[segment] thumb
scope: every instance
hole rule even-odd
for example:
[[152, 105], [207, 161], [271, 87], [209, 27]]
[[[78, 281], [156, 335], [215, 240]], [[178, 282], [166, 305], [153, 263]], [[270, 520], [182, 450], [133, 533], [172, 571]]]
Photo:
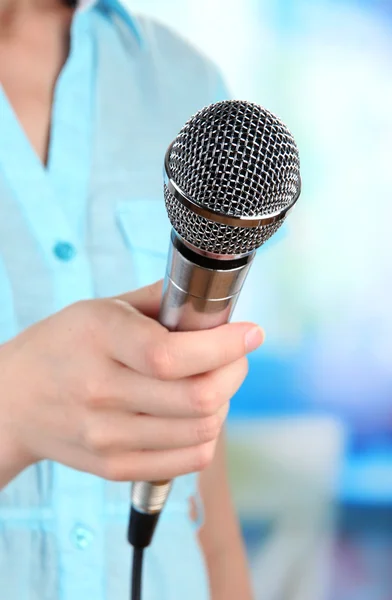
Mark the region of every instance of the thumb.
[[114, 297], [114, 298], [128, 303], [141, 313], [151, 318], [156, 319], [158, 318], [163, 288], [163, 279], [152, 284], [124, 294]]

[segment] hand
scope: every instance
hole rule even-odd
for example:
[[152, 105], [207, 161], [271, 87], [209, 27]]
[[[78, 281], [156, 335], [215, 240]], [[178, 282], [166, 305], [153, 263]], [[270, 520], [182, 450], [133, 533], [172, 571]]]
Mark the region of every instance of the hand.
[[43, 459], [50, 459], [111, 480], [157, 480], [204, 469], [211, 462], [219, 433], [228, 411], [228, 403], [247, 375], [247, 353], [261, 344], [263, 336], [261, 329], [250, 323], [227, 324], [212, 330], [196, 332], [169, 332], [154, 319], [158, 313], [161, 295], [161, 284], [156, 284], [121, 297], [79, 302], [34, 325], [0, 348], [0, 432], [5, 431], [27, 464]]

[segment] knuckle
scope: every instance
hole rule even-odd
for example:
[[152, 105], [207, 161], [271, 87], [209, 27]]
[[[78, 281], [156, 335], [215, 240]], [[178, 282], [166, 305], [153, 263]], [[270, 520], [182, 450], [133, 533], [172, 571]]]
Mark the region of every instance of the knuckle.
[[204, 444], [199, 446], [196, 451], [195, 464], [195, 471], [201, 471], [207, 468], [211, 463], [213, 459], [214, 455], [214, 446], [210, 443]]
[[211, 441], [217, 438], [219, 434], [222, 424], [221, 417], [217, 414], [215, 414], [200, 420], [196, 428], [196, 434], [197, 442], [201, 444]]
[[173, 362], [166, 338], [155, 343], [151, 344], [147, 351], [147, 364], [150, 371], [155, 378], [163, 380], [168, 380], [172, 378], [173, 374]]
[[94, 301], [84, 300], [78, 302], [73, 305], [73, 309], [75, 312], [75, 319], [78, 326], [79, 331], [85, 335], [83, 336], [90, 334], [95, 336], [100, 327], [101, 321], [98, 312], [97, 307]]
[[83, 443], [86, 448], [91, 452], [98, 455], [103, 454], [108, 451], [110, 445], [110, 441], [104, 429], [103, 429], [95, 424], [87, 424], [83, 433]]
[[100, 383], [96, 377], [91, 377], [85, 380], [85, 384], [84, 397], [85, 403], [88, 408], [94, 409], [99, 407], [99, 400], [101, 391], [100, 387]]
[[190, 396], [191, 405], [196, 414], [205, 417], [213, 415], [219, 406], [221, 399], [221, 395], [218, 389], [211, 383], [207, 377], [194, 379], [191, 389]]
[[241, 373], [241, 379], [243, 382], [247, 376], [249, 372], [249, 362], [247, 357], [244, 357], [240, 359]]
[[236, 364], [232, 370], [230, 375], [231, 377], [231, 382], [230, 386], [231, 388], [231, 392], [230, 397], [232, 397], [240, 388], [244, 382], [248, 374], [249, 370], [249, 365], [248, 360], [245, 356], [244, 358], [238, 360]]
[[94, 369], [94, 376], [86, 377], [84, 389], [84, 396], [86, 407], [92, 410], [103, 408], [106, 404], [106, 399], [110, 397], [110, 387], [109, 376], [102, 367]]
[[107, 459], [109, 460], [102, 461], [100, 470], [101, 472], [101, 476], [105, 479], [111, 481], [121, 481], [121, 475], [120, 470], [116, 461]]
[[105, 299], [96, 299], [92, 300], [82, 300], [73, 305], [76, 311], [74, 318], [77, 325], [77, 330], [84, 343], [88, 341], [95, 346], [105, 344], [105, 340], [107, 336], [108, 331], [115, 331], [118, 321], [118, 313], [116, 309], [116, 305]]
[[85, 318], [89, 313], [91, 309], [91, 301], [87, 300], [79, 300], [64, 308], [64, 313], [72, 313], [74, 319], [79, 319], [85, 323]]
[[101, 462], [101, 474], [104, 479], [116, 482], [129, 481], [133, 480], [133, 476], [129, 468], [124, 468], [124, 464], [117, 459], [119, 458], [109, 458]]

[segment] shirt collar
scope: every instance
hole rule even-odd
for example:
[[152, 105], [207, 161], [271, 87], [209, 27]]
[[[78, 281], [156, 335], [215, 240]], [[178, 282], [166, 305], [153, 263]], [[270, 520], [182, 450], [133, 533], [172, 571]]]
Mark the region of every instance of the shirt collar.
[[83, 11], [88, 10], [94, 7], [100, 7], [107, 11], [111, 12], [117, 15], [127, 24], [134, 34], [140, 47], [143, 46], [143, 36], [140, 25], [138, 24], [137, 20], [122, 3], [121, 0], [79, 0], [78, 5], [78, 11]]

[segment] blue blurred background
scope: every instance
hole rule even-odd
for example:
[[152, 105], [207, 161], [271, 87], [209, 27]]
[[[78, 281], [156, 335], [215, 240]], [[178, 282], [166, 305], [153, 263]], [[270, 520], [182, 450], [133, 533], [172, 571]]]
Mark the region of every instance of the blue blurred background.
[[131, 9], [150, 14], [176, 29], [214, 60], [221, 69], [233, 97], [258, 102], [279, 116], [291, 128], [300, 148], [304, 193], [283, 231], [261, 249], [234, 317], [252, 319], [266, 327], [267, 341], [252, 357], [249, 378], [232, 404], [229, 426], [230, 462], [234, 492], [248, 546], [257, 598], [270, 599], [392, 600], [392, 241], [391, 228], [392, 152], [392, 2], [385, 0], [129, 0]]

